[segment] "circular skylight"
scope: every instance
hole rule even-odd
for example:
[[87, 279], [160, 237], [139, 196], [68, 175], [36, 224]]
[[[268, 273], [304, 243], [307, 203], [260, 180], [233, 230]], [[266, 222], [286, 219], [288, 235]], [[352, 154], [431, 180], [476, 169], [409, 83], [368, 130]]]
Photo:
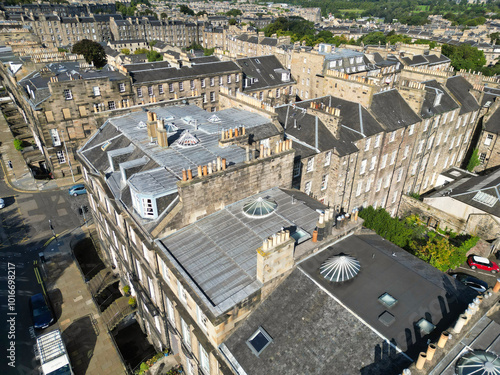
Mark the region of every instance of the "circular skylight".
[[261, 218], [266, 217], [272, 214], [275, 210], [277, 206], [277, 203], [273, 201], [260, 197], [247, 203], [243, 207], [243, 213], [250, 217], [257, 218]]
[[331, 257], [324, 262], [320, 268], [320, 272], [326, 280], [337, 282], [341, 282], [346, 281], [355, 277], [358, 273], [360, 269], [360, 264], [358, 260], [351, 256], [342, 254]]
[[458, 361], [456, 367], [456, 375], [491, 375], [500, 374], [500, 358], [494, 353], [481, 350], [474, 350], [462, 356]]
[[192, 147], [198, 145], [200, 142], [196, 136], [192, 134], [187, 130], [185, 130], [181, 135], [177, 141], [177, 144], [181, 147]]

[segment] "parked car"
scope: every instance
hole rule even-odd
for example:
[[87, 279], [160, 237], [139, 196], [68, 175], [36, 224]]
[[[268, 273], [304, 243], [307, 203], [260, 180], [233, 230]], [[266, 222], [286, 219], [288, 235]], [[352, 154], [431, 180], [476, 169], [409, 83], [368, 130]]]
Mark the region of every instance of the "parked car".
[[487, 283], [484, 281], [470, 275], [463, 273], [456, 273], [450, 275], [455, 278], [459, 281], [463, 283], [465, 285], [475, 290], [480, 293], [484, 293], [489, 287]]
[[4, 208], [5, 206], [5, 202], [1, 197], [0, 199], [0, 209]]
[[87, 192], [85, 187], [84, 184], [78, 184], [73, 186], [68, 190], [69, 194], [75, 196], [75, 197], [79, 195], [86, 194]]
[[29, 304], [32, 317], [33, 324], [35, 329], [42, 329], [46, 328], [51, 325], [54, 321], [54, 316], [50, 307], [48, 304], [46, 299], [42, 293], [33, 295], [34, 296], [30, 297]]
[[476, 268], [492, 272], [492, 273], [496, 273], [500, 271], [500, 269], [496, 263], [495, 262], [491, 262], [489, 259], [475, 255], [469, 255], [468, 260], [467, 258], [467, 263], [471, 269], [476, 269]]

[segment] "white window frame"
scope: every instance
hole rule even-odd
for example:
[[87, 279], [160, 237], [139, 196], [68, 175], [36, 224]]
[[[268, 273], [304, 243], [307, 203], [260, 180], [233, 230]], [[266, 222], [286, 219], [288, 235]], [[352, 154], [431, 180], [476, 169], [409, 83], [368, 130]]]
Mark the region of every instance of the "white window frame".
[[93, 92], [94, 96], [101, 96], [100, 89], [100, 87], [98, 86], [94, 86], [93, 88]]
[[56, 147], [61, 145], [61, 142], [59, 134], [57, 129], [50, 129], [50, 133], [52, 140], [53, 146]]
[[65, 100], [72, 100], [73, 98], [73, 97], [72, 93], [70, 89], [64, 89], [63, 93], [64, 93]]
[[308, 159], [307, 162], [306, 172], [308, 173], [313, 171], [314, 169], [314, 157], [312, 157]]
[[324, 165], [325, 167], [330, 165], [331, 161], [331, 151], [328, 151], [325, 155], [325, 160]]
[[321, 189], [323, 191], [327, 189], [328, 183], [328, 174], [326, 174], [322, 176]]

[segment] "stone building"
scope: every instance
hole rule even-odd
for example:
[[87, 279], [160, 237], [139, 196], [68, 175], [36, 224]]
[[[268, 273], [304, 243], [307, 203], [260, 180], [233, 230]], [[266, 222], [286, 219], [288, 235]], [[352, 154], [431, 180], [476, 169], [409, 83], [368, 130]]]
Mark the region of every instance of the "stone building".
[[293, 88], [296, 82], [291, 75], [289, 70], [284, 68], [274, 55], [239, 59], [235, 61], [242, 70], [242, 87], [241, 92], [259, 99], [267, 104], [274, 106], [291, 102], [295, 99]]
[[[294, 155], [291, 141], [284, 141], [279, 125], [262, 116], [236, 109], [228, 109], [212, 114], [194, 106], [151, 107], [151, 112], [138, 112], [108, 120], [101, 128], [78, 152], [83, 167], [90, 205], [109, 270], [113, 266], [123, 285], [128, 284], [139, 302], [136, 318], [157, 350], [169, 346], [180, 356], [186, 373], [231, 374], [231, 370], [218, 350], [218, 346], [281, 281], [292, 270], [297, 254], [307, 255], [327, 240], [326, 234], [311, 242], [320, 215], [316, 210], [324, 206], [298, 191], [290, 190]], [[332, 223], [331, 210], [321, 216]]]
[[373, 94], [368, 102], [348, 100], [332, 96], [321, 97], [297, 103], [292, 106], [281, 106], [275, 110], [287, 136], [295, 140], [296, 157], [293, 182], [295, 187], [331, 206], [346, 211], [369, 205], [385, 208], [394, 215], [397, 211], [401, 195], [411, 193], [422, 193], [433, 188], [440, 173], [452, 166], [461, 166], [469, 150], [472, 137], [478, 123], [479, 104], [470, 92], [472, 86], [463, 77], [457, 76], [447, 80], [446, 85], [441, 85], [435, 80], [419, 83], [406, 83], [398, 88]]
[[202, 96], [202, 107], [213, 112], [217, 110], [219, 105], [219, 93], [220, 87], [227, 87], [232, 93], [242, 89], [242, 76], [241, 69], [236, 63], [229, 61], [220, 61], [213, 56], [189, 59], [186, 54], [173, 55], [165, 55], [168, 61], [164, 62], [139, 64], [124, 66], [131, 78], [136, 102], [141, 103], [156, 102], [193, 96]]

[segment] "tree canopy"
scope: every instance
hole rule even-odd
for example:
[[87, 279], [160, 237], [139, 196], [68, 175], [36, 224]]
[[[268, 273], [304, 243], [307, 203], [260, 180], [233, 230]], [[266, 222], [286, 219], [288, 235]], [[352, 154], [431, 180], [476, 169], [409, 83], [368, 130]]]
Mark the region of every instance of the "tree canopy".
[[104, 67], [107, 63], [107, 57], [104, 49], [99, 43], [86, 39], [84, 39], [76, 43], [75, 43], [72, 49], [72, 53], [83, 55], [87, 63], [92, 63], [96, 68], [100, 68]]
[[194, 16], [195, 14], [193, 10], [186, 5], [182, 4], [183, 5], [179, 5], [179, 11], [184, 14]]
[[451, 59], [451, 65], [457, 70], [464, 69], [468, 70], [479, 71], [486, 63], [486, 59], [483, 52], [474, 47], [467, 44], [462, 44], [458, 46], [446, 44], [442, 45], [442, 53], [446, 56]]

